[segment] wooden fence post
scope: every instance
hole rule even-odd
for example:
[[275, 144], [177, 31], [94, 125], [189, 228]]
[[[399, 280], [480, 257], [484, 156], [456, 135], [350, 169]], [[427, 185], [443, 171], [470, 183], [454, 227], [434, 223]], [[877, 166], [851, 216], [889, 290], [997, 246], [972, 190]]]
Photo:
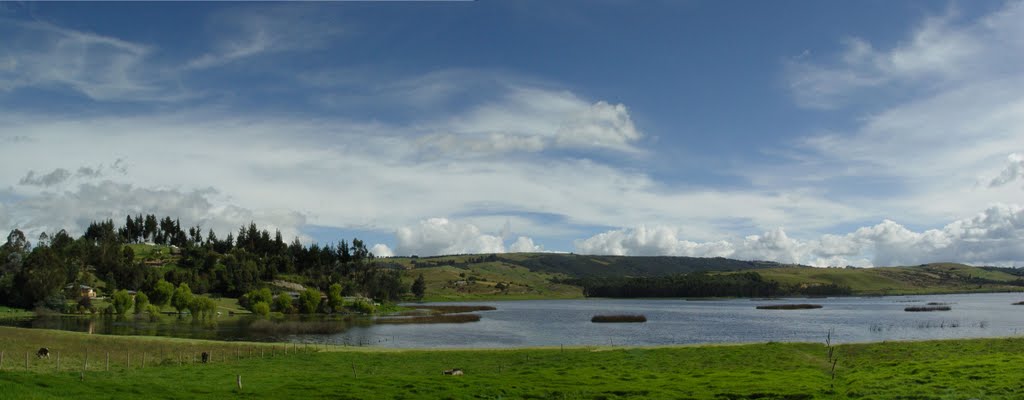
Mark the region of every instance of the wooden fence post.
[[126, 353], [126, 368], [128, 369], [132, 368], [130, 366], [130, 351], [129, 351], [127, 352]]
[[59, 371], [60, 371], [61, 358], [60, 357], [60, 352], [57, 352], [56, 357], [57, 357], [56, 370]]
[[4, 355], [4, 351], [0, 351], [0, 370], [2, 370], [3, 361]]
[[109, 371], [109, 352], [106, 352], [106, 357], [105, 370], [108, 371]]
[[27, 370], [29, 367], [29, 353], [30, 352], [26, 351], [25, 356], [25, 369]]

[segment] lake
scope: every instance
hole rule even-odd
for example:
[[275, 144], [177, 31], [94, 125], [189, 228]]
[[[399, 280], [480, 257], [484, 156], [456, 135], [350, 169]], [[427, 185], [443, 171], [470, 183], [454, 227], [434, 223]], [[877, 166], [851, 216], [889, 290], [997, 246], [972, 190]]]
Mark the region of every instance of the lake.
[[[833, 329], [833, 340], [838, 343], [903, 340], [1014, 336], [1024, 333], [1024, 306], [1013, 306], [1014, 302], [1024, 300], [1023, 293], [980, 294], [774, 299], [685, 300], [681, 299], [592, 299], [479, 302], [473, 304], [492, 305], [498, 310], [475, 312], [483, 317], [479, 322], [456, 324], [376, 325], [364, 319], [345, 320], [314, 318], [295, 320], [293, 324], [330, 324], [334, 333], [314, 334], [273, 333], [253, 328], [254, 317], [221, 317], [211, 322], [194, 323], [169, 316], [156, 323], [133, 320], [119, 321], [108, 318], [53, 317], [0, 321], [4, 325], [83, 331], [104, 334], [151, 335], [227, 340], [276, 341], [357, 345], [405, 348], [455, 348], [600, 345], [667, 345], [671, 344], [823, 341], [828, 330]], [[591, 317], [600, 314], [644, 314], [647, 323], [591, 323]], [[756, 305], [810, 303], [823, 305], [820, 309], [796, 310], [757, 310]], [[953, 310], [941, 312], [904, 312], [905, 307], [925, 305], [930, 302], [947, 303]]]

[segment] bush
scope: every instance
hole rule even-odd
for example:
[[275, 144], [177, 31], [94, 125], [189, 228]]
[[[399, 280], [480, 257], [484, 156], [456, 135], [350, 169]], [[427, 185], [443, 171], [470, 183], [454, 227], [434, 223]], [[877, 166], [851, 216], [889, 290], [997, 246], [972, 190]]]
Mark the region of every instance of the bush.
[[339, 310], [343, 306], [342, 287], [340, 284], [336, 283], [330, 286], [328, 292], [328, 306], [331, 312], [335, 312]]
[[244, 308], [254, 312], [253, 306], [258, 303], [262, 302], [269, 305], [273, 300], [273, 296], [269, 288], [265, 288], [254, 290], [249, 292], [239, 298], [239, 305]]
[[281, 293], [276, 297], [274, 298], [273, 305], [273, 309], [280, 312], [285, 313], [293, 313], [293, 307], [292, 302], [290, 296], [286, 293]]
[[193, 300], [193, 295], [189, 286], [185, 283], [181, 283], [178, 288], [174, 290], [170, 303], [180, 314], [185, 310], [191, 308]]
[[270, 305], [266, 302], [261, 301], [252, 305], [252, 312], [258, 315], [263, 316], [267, 316], [270, 312]]
[[161, 307], [165, 306], [169, 304], [174, 293], [175, 289], [174, 285], [161, 278], [155, 285], [151, 293], [150, 299], [151, 303]]
[[352, 309], [358, 312], [366, 314], [373, 314], [375, 310], [373, 304], [364, 299], [358, 299], [351, 305]]
[[193, 317], [212, 317], [217, 307], [216, 301], [206, 296], [193, 296], [192, 301], [189, 308], [193, 315]]
[[134, 310], [135, 314], [141, 314], [143, 311], [147, 310], [150, 303], [147, 295], [141, 291], [136, 294], [135, 301]]
[[304, 314], [311, 314], [316, 313], [321, 300], [319, 291], [312, 288], [308, 288], [300, 293], [299, 300], [300, 311]]
[[115, 312], [119, 315], [125, 315], [132, 304], [132, 299], [131, 295], [126, 290], [122, 289], [117, 291], [113, 293], [111, 304]]

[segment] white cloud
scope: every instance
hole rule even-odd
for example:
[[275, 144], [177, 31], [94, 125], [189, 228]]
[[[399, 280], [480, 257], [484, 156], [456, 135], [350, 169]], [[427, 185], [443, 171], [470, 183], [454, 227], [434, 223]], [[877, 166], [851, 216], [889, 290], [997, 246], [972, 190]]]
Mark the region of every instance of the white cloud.
[[213, 50], [191, 60], [185, 64], [185, 69], [198, 70], [221, 66], [266, 54], [317, 49], [341, 35], [344, 31], [337, 22], [324, 18], [319, 9], [314, 6], [289, 4], [288, 6], [255, 6], [240, 12], [236, 8], [229, 12], [218, 13], [211, 16], [206, 23], [207, 29], [217, 35]]
[[1007, 156], [1008, 164], [999, 175], [991, 180], [989, 184], [990, 187], [997, 187], [1005, 185], [1019, 179], [1024, 179], [1024, 156], [1014, 153]]
[[626, 107], [621, 104], [611, 104], [604, 101], [588, 102], [569, 92], [529, 87], [505, 87], [503, 96], [452, 118], [423, 125], [420, 129], [430, 132], [419, 140], [422, 151], [460, 157], [522, 151], [535, 152], [551, 148], [560, 149], [590, 150], [599, 149], [628, 153], [640, 153], [639, 149], [633, 145], [644, 136], [633, 123]]
[[935, 88], [975, 80], [980, 76], [1000, 76], [1019, 74], [1019, 68], [1013, 67], [1024, 62], [1024, 32], [1019, 22], [1024, 16], [1024, 2], [1008, 2], [1002, 10], [973, 21], [960, 21], [958, 13], [951, 11], [945, 15], [926, 18], [906, 39], [884, 49], [879, 49], [863, 38], [849, 37], [843, 41], [844, 49], [838, 60], [829, 65], [814, 63], [806, 54], [789, 61], [786, 65], [791, 87], [798, 104], [812, 108], [833, 108], [849, 102], [865, 90], [895, 85], [904, 89], [911, 85]]
[[923, 263], [946, 261], [986, 265], [1021, 265], [1024, 261], [1024, 208], [1018, 206], [996, 205], [973, 217], [957, 220], [941, 228], [915, 232], [891, 220], [886, 220], [873, 226], [862, 227], [844, 235], [823, 235], [819, 239], [803, 241], [790, 238], [782, 228], [776, 228], [763, 234], [710, 242], [693, 242], [681, 239], [674, 228], [663, 226], [612, 230], [575, 242], [576, 251], [583, 254], [639, 255], [663, 255], [709, 257], [727, 257], [748, 260], [762, 260], [822, 266], [836, 266], [851, 265], [865, 266], [914, 265]]
[[372, 246], [370, 251], [377, 257], [394, 257], [395, 253], [387, 245], [378, 243]]
[[455, 222], [444, 218], [432, 218], [420, 221], [418, 225], [399, 228], [396, 233], [396, 243], [395, 253], [401, 255], [421, 255], [426, 256], [448, 254], [504, 253], [505, 249], [502, 237], [483, 233], [474, 225]]
[[175, 189], [145, 188], [109, 181], [97, 183], [85, 183], [72, 190], [53, 192], [44, 191], [4, 204], [0, 211], [0, 229], [5, 232], [18, 227], [33, 237], [42, 232], [52, 233], [64, 228], [73, 234], [81, 234], [90, 222], [111, 219], [120, 225], [127, 215], [150, 214], [180, 218], [182, 225], [190, 227], [199, 224], [204, 230], [212, 228], [222, 236], [252, 222], [271, 231], [280, 230], [286, 238], [297, 237], [306, 241], [310, 239], [300, 233], [299, 228], [306, 223], [306, 216], [295, 212], [284, 210], [252, 210], [217, 201], [215, 191], [211, 189], [201, 189], [185, 191]]
[[534, 242], [531, 238], [523, 236], [519, 236], [508, 248], [508, 252], [515, 253], [520, 253], [543, 252], [543, 246], [537, 245]]
[[0, 91], [10, 91], [24, 87], [65, 88], [78, 92], [95, 100], [166, 100], [180, 98], [186, 94], [167, 85], [159, 70], [148, 64], [148, 59], [154, 51], [150, 46], [92, 33], [67, 29], [39, 21], [27, 22], [5, 21], [0, 26], [0, 35], [5, 37], [5, 45], [0, 48]]
[[[900, 222], [917, 226], [934, 226], [993, 204], [1019, 202], [1019, 189], [999, 184], [1007, 149], [1018, 149], [1024, 140], [1024, 73], [1015, 66], [1024, 64], [1024, 3], [1008, 1], [1000, 11], [969, 20], [954, 13], [926, 19], [901, 40], [893, 44], [872, 43], [856, 36], [843, 41], [843, 52], [834, 59], [805, 55], [789, 62], [789, 79], [798, 104], [834, 108], [855, 102], [861, 114], [852, 116], [849, 127], [833, 127], [824, 132], [812, 132], [789, 148], [777, 152], [781, 160], [771, 165], [746, 163], [733, 172], [748, 177], [755, 187], [774, 188], [814, 187], [822, 196], [861, 211], [861, 223], [899, 216]], [[1008, 180], [1014, 174], [1012, 164], [1005, 173]]]

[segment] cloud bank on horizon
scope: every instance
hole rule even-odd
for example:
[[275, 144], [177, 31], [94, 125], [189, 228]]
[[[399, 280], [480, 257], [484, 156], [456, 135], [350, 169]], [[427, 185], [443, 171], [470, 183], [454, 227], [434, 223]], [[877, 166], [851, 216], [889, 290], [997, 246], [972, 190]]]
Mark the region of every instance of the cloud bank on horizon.
[[[1011, 266], [1024, 265], [1024, 70], [1024, 2], [979, 2], [924, 9], [893, 3], [873, 12], [809, 4], [796, 13], [750, 3], [744, 14], [717, 2], [649, 5], [591, 4], [587, 10], [543, 2], [513, 4], [41, 4], [0, 4], [0, 216], [0, 230], [23, 229], [32, 236], [65, 228], [79, 234], [90, 221], [141, 213], [177, 216], [186, 224], [227, 232], [251, 221], [310, 243], [359, 236], [381, 256], [548, 251], [622, 255], [675, 255], [766, 260], [822, 266], [906, 265], [942, 261]], [[745, 28], [724, 33], [699, 22], [716, 21]], [[201, 29], [182, 33], [176, 28], [185, 20], [202, 21]], [[697, 38], [679, 29], [683, 25], [707, 30]], [[842, 21], [834, 24], [808, 24], [810, 19]], [[618, 24], [618, 18], [646, 23]]]

